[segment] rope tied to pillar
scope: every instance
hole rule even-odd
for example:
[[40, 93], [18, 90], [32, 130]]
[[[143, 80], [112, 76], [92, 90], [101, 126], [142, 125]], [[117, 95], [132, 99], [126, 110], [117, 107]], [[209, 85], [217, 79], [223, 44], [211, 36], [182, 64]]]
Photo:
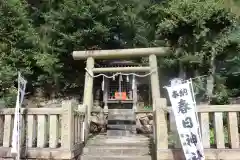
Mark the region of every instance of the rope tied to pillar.
[[110, 79], [114, 78], [119, 75], [129, 76], [132, 75], [138, 77], [143, 77], [141, 78], [146, 77], [157, 71], [157, 69], [153, 70], [150, 72], [146, 74], [140, 75], [142, 74], [130, 73], [124, 73], [118, 72], [114, 74], [111, 76], [106, 75], [101, 73], [102, 74], [94, 75], [86, 68], [85, 69], [90, 76], [94, 78], [96, 78], [102, 76]]

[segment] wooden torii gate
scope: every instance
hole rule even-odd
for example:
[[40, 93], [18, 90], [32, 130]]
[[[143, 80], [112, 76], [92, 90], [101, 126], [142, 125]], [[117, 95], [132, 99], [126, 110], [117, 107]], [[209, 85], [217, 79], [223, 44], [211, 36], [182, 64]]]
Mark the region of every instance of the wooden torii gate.
[[[165, 55], [171, 50], [167, 47], [155, 47], [153, 48], [143, 48], [127, 49], [105, 50], [98, 50], [78, 51], [74, 51], [72, 54], [74, 60], [82, 60], [87, 59], [86, 69], [87, 69], [89, 73], [86, 72], [85, 77], [84, 93], [83, 104], [85, 104], [88, 108], [88, 116], [90, 116], [92, 104], [93, 96], [92, 94], [93, 90], [93, 77], [88, 74], [94, 75], [94, 73], [109, 72], [144, 72], [148, 71], [153, 73], [150, 75], [151, 79], [152, 100], [153, 102], [157, 99], [155, 98], [160, 98], [160, 90], [158, 72], [157, 57], [155, 56], [160, 56]], [[149, 56], [149, 66], [143, 67], [118, 67], [98, 68], [94, 68], [94, 60], [97, 59], [119, 59], [137, 57], [146, 57], [144, 56]]]

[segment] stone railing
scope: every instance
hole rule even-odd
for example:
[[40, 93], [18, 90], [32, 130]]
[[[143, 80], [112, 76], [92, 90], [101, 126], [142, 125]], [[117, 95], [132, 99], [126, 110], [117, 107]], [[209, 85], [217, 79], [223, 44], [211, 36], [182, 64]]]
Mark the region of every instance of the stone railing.
[[[84, 139], [83, 128], [84, 113], [77, 111], [77, 102], [73, 101], [63, 101], [62, 107], [56, 108], [23, 108], [21, 111], [21, 124], [20, 128], [21, 132], [21, 158], [38, 159], [71, 159], [81, 154]], [[14, 116], [15, 108], [6, 108], [4, 109], [0, 109], [0, 159], [5, 159], [13, 157], [10, 152], [11, 150], [11, 144], [13, 125]]]
[[[229, 160], [234, 160], [239, 159], [240, 155], [239, 140], [239, 119], [240, 105], [201, 105], [197, 107], [199, 114], [199, 122], [200, 122], [204, 151], [206, 159], [211, 160], [222, 160], [220, 159]], [[157, 159], [159, 160], [164, 159], [172, 159], [183, 160], [185, 159], [183, 154], [177, 133], [175, 122], [173, 121], [171, 109], [170, 107], [166, 107], [166, 99], [158, 99], [156, 105], [156, 110], [154, 111], [155, 125], [154, 139]], [[167, 117], [170, 117], [170, 124]]]

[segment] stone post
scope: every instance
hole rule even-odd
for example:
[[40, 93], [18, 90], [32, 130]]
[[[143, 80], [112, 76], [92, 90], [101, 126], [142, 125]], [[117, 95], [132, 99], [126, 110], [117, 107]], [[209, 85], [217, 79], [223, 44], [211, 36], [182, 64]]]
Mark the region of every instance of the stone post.
[[[151, 79], [151, 83], [152, 97], [152, 101], [154, 104], [154, 101], [158, 98], [160, 98], [160, 90], [159, 81], [158, 70], [157, 59], [156, 55], [153, 54], [149, 56], [149, 65], [151, 69], [151, 72], [154, 72], [150, 75]], [[153, 111], [155, 110], [154, 105], [153, 106]]]
[[105, 77], [104, 78], [104, 89], [103, 93], [104, 107], [104, 112], [107, 112], [108, 110], [108, 93], [109, 83], [109, 79]]
[[83, 135], [83, 139], [86, 144], [87, 141], [89, 132], [90, 122], [89, 121], [90, 117], [88, 115], [88, 108], [89, 110], [88, 106], [84, 105], [85, 109], [84, 124], [83, 122], [84, 127], [82, 131], [84, 134]]
[[167, 150], [168, 148], [168, 134], [167, 121], [165, 111], [167, 107], [167, 103], [165, 98], [157, 98], [154, 105], [156, 106], [156, 110], [154, 112], [154, 122], [155, 126], [154, 133], [155, 131], [154, 136], [156, 151], [157, 160], [160, 159], [161, 155], [158, 152], [158, 150]]
[[[92, 69], [94, 68], [94, 59], [92, 57], [88, 57], [87, 60], [86, 69], [87, 67], [88, 72], [86, 72], [85, 76], [84, 93], [83, 104], [87, 106], [88, 107], [87, 112], [88, 110], [88, 118], [90, 117], [92, 109], [93, 101], [93, 78], [89, 73], [93, 75]], [[88, 120], [89, 122], [89, 119]]]
[[131, 85], [135, 86], [134, 87], [132, 96], [133, 100], [133, 110], [136, 111], [137, 111], [137, 102], [138, 100], [137, 97], [138, 99], [137, 94], [137, 78], [133, 76], [133, 78], [135, 78], [134, 82], [132, 79], [132, 83], [135, 83]]
[[63, 109], [62, 117], [61, 130], [62, 137], [61, 139], [62, 143], [61, 147], [64, 149], [71, 151], [73, 149], [74, 141], [74, 131], [73, 133], [74, 127], [74, 108], [77, 108], [77, 101], [67, 100], [62, 102], [62, 111]]

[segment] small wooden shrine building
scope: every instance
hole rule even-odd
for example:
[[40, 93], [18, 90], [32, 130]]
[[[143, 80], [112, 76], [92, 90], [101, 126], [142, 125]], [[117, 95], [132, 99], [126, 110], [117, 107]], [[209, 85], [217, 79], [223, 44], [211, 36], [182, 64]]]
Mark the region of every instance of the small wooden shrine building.
[[[133, 61], [125, 60], [105, 60], [95, 64], [97, 67], [101, 67], [103, 71], [103, 74], [108, 76], [109, 77], [105, 77], [101, 76], [102, 80], [101, 88], [102, 92], [102, 98], [104, 105], [104, 109], [108, 109], [110, 107], [114, 104], [125, 104], [125, 107], [128, 103], [133, 109], [136, 109], [139, 105], [140, 104], [148, 103], [148, 102], [151, 98], [151, 93], [148, 88], [149, 84], [149, 76], [143, 77], [138, 77], [134, 75], [137, 74], [144, 74], [135, 72], [131, 73], [125, 73], [124, 71], [116, 72], [104, 72], [104, 68], [114, 67], [121, 68], [119, 69], [126, 67], [139, 67], [143, 65], [141, 64]], [[139, 92], [139, 89], [141, 89], [141, 92]], [[143, 95], [139, 95], [142, 94], [143, 92]]]

